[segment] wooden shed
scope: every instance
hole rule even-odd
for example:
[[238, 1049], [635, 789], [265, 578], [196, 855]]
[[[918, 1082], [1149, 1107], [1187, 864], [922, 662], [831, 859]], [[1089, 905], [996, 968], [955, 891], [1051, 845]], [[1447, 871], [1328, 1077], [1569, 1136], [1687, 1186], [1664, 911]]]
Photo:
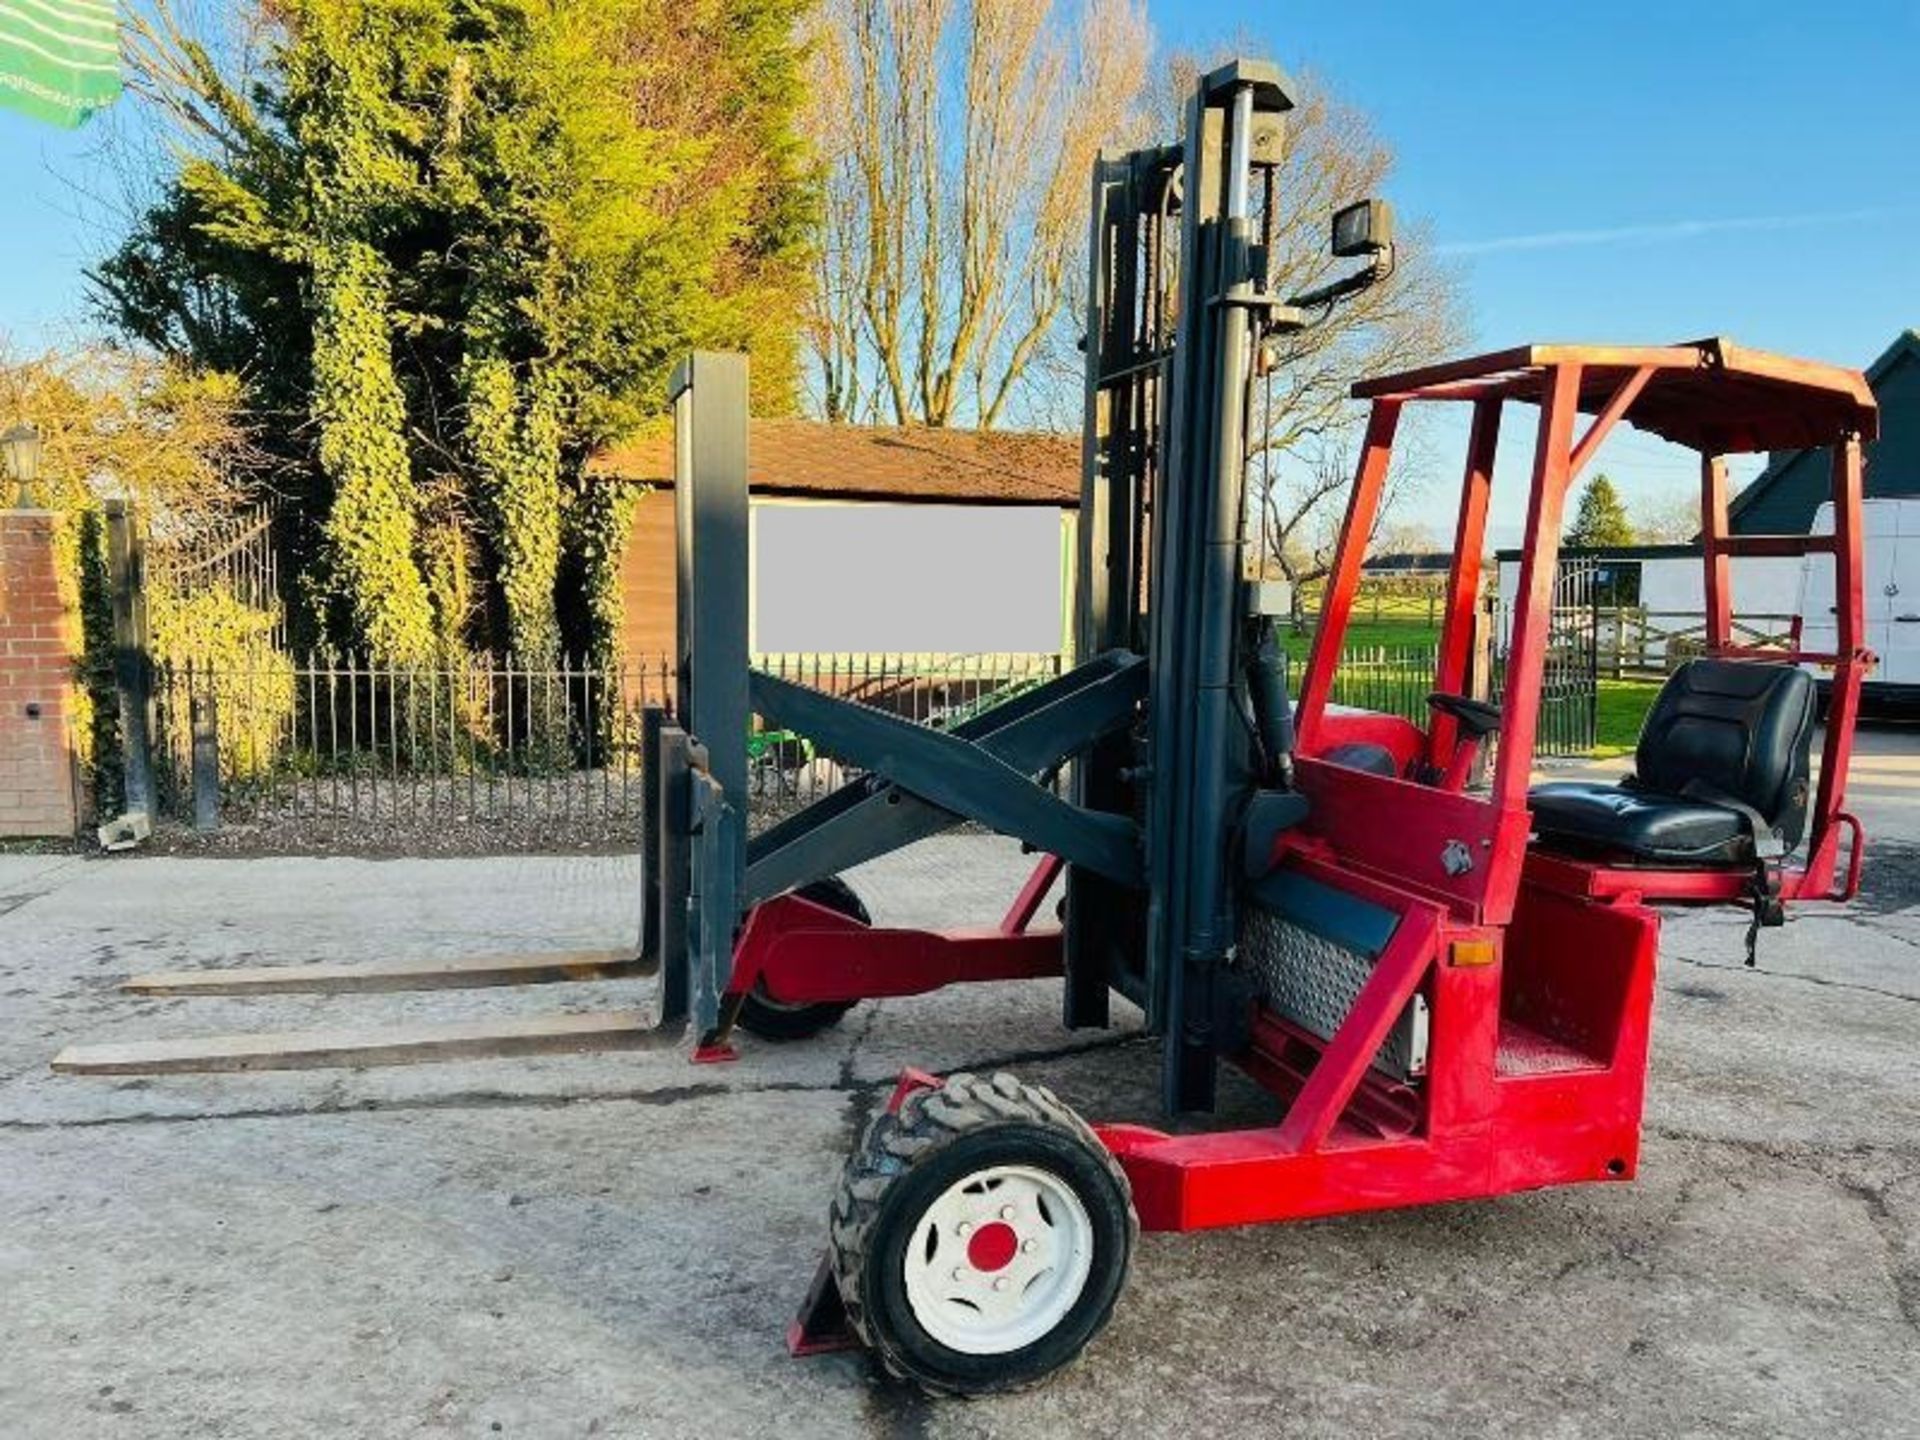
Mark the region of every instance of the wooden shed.
[[[756, 651], [1000, 653], [1059, 649], [1070, 621], [1074, 519], [1079, 497], [1080, 459], [1078, 437], [917, 427], [866, 427], [788, 418], [750, 421], [749, 455], [753, 516], [753, 641]], [[601, 482], [645, 487], [622, 563], [626, 654], [634, 662], [670, 654], [675, 643], [672, 436], [664, 432], [603, 451], [588, 466], [588, 475]]]

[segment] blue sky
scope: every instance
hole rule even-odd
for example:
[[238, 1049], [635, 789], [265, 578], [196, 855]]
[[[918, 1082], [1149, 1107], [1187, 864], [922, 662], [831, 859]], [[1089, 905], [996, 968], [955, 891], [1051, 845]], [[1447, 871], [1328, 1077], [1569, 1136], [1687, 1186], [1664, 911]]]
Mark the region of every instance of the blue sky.
[[[1722, 332], [1752, 344], [1864, 367], [1920, 310], [1920, 2], [1902, 0], [1615, 3], [1312, 3], [1149, 0], [1162, 43], [1215, 55], [1243, 48], [1320, 75], [1372, 116], [1401, 159], [1390, 193], [1404, 216], [1423, 219], [1464, 270], [1477, 344], [1490, 348], [1536, 339], [1662, 341]], [[0, 191], [9, 198], [0, 232], [0, 332], [26, 348], [61, 340], [82, 313], [81, 268], [110, 238], [113, 185], [96, 162], [97, 128], [69, 136], [0, 111]], [[1687, 483], [1682, 458], [1630, 436], [1602, 458], [1629, 495], [1649, 502]], [[1408, 515], [1439, 526], [1446, 510], [1437, 496], [1414, 496]], [[1514, 515], [1500, 506], [1495, 530], [1510, 539]]]
[[1391, 191], [1404, 214], [1421, 216], [1466, 265], [1479, 338], [1494, 345], [1532, 338], [1683, 338], [1725, 329], [1752, 344], [1863, 364], [1920, 317], [1920, 5], [1911, 0], [1613, 3], [1329, 4], [1200, 2], [1153, 7], [1163, 41], [1210, 52], [1238, 33], [1291, 69], [1313, 70], [1372, 115], [1401, 161]]
[[[1371, 115], [1400, 158], [1390, 195], [1404, 216], [1423, 218], [1464, 269], [1477, 347], [1497, 348], [1533, 340], [1660, 342], [1724, 333], [1747, 344], [1863, 367], [1920, 316], [1920, 8], [1913, 0], [1668, 0], [1664, 3], [1311, 3], [1161, 3], [1150, 7], [1162, 42], [1210, 55], [1240, 46], [1318, 75]], [[1677, 493], [1695, 473], [1680, 451], [1628, 434], [1599, 457], [1634, 505]], [[1496, 539], [1507, 543], [1518, 531], [1513, 483], [1495, 508]], [[1438, 528], [1446, 524], [1438, 495], [1415, 495], [1408, 513]]]
[[[102, 136], [100, 119], [77, 132], [63, 132], [7, 110], [0, 110], [0, 194], [6, 195], [4, 222], [0, 222], [0, 333], [18, 347], [35, 348], [64, 339], [82, 309], [82, 267], [108, 245], [107, 218], [100, 205], [84, 200], [81, 191], [104, 196], [111, 193], [111, 183], [97, 158]], [[116, 108], [131, 103], [123, 97]]]

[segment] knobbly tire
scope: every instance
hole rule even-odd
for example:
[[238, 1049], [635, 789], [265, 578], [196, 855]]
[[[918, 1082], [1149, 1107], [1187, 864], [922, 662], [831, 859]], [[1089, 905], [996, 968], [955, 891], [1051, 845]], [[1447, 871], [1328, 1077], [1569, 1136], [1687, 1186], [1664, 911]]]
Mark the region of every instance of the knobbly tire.
[[1000, 1073], [989, 1077], [961, 1074], [907, 1096], [897, 1112], [876, 1116], [845, 1166], [830, 1217], [830, 1262], [851, 1327], [890, 1373], [935, 1394], [982, 1395], [1036, 1385], [1072, 1360], [1106, 1326], [1126, 1278], [1139, 1225], [1124, 1172], [1086, 1124], [1048, 1090]]
[[[736, 1024], [759, 1038], [778, 1042], [805, 1040], [838, 1023], [857, 1001], [787, 1004], [774, 999], [758, 984], [742, 1000]], [[835, 875], [812, 882], [794, 892], [801, 898], [866, 924], [872, 923], [869, 912], [852, 888]]]

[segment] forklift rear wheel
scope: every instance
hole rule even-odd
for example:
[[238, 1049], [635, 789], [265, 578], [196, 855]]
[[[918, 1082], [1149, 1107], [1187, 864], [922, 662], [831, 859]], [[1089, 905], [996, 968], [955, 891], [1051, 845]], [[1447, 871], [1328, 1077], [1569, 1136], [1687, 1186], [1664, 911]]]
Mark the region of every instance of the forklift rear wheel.
[[[788, 1041], [808, 1039], [837, 1023], [857, 1002], [843, 1001], [788, 1003], [777, 1000], [766, 991], [763, 984], [758, 984], [742, 1000], [737, 1023], [751, 1034], [770, 1041]], [[795, 892], [802, 899], [870, 925], [870, 914], [853, 889], [837, 876], [829, 876], [802, 887]]]
[[890, 1372], [935, 1393], [982, 1394], [1020, 1389], [1043, 1380], [1073, 1359], [1106, 1325], [1125, 1280], [1139, 1227], [1125, 1173], [1084, 1122], [1047, 1090], [1002, 1073], [990, 1078], [960, 1074], [908, 1096], [896, 1112], [876, 1117], [847, 1163], [831, 1212], [829, 1255], [852, 1329]]

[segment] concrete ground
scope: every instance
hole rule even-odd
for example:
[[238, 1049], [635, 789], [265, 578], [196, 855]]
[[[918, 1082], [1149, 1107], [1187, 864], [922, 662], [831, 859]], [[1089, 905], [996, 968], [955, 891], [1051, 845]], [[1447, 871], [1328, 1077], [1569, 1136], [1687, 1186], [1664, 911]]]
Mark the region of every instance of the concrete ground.
[[[65, 1042], [632, 1004], [632, 986], [607, 985], [454, 996], [140, 1000], [113, 989], [133, 969], [620, 944], [634, 926], [635, 866], [612, 858], [397, 861], [0, 858], [0, 1434], [20, 1437], [882, 1435], [1920, 1435], [1920, 747], [1909, 732], [1866, 735], [1854, 797], [1877, 842], [1861, 902], [1764, 936], [1759, 971], [1742, 970], [1737, 916], [1675, 915], [1664, 944], [1645, 1152], [1639, 1181], [1286, 1227], [1146, 1238], [1113, 1324], [1079, 1364], [1041, 1391], [996, 1401], [932, 1403], [878, 1379], [861, 1356], [789, 1361], [780, 1339], [822, 1246], [825, 1204], [849, 1141], [901, 1066], [1012, 1066], [1102, 1118], [1151, 1117], [1155, 1051], [1137, 1036], [1064, 1036], [1051, 983], [996, 987], [860, 1007], [826, 1040], [785, 1048], [751, 1044], [737, 1066], [695, 1070], [674, 1054], [622, 1054], [365, 1071], [112, 1080], [53, 1077], [45, 1062]], [[881, 920], [954, 922], [994, 915], [1024, 869], [1003, 841], [961, 837], [931, 844], [852, 876]]]

